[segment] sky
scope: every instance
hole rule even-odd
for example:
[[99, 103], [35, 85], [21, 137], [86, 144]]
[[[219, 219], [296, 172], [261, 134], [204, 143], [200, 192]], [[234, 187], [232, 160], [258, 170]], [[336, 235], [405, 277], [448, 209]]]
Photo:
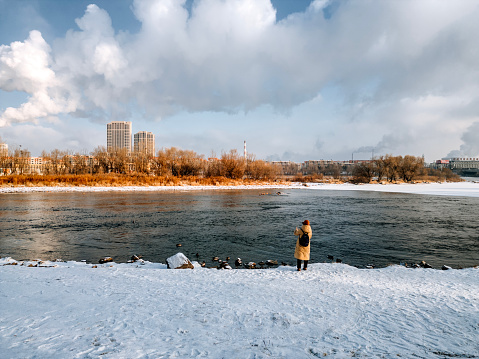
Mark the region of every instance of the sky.
[[288, 161], [365, 159], [386, 154], [424, 156], [428, 162], [447, 157], [479, 157], [479, 22], [479, 0], [440, 1], [424, 0], [383, 1], [317, 0], [70, 0], [0, 0], [0, 138], [12, 148], [22, 146], [34, 156], [55, 149], [86, 153], [106, 144], [106, 124], [111, 121], [132, 121], [133, 132], [146, 131], [155, 133], [157, 149], [175, 147], [194, 151], [209, 157], [236, 149], [242, 153], [244, 140], [248, 151], [259, 159]]

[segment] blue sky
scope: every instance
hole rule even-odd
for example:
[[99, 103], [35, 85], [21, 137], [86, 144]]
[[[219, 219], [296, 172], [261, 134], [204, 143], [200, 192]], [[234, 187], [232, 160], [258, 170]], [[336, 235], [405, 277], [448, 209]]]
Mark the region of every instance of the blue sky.
[[150, 131], [156, 135], [156, 147], [178, 147], [209, 156], [233, 149], [241, 150], [246, 139], [249, 153], [266, 160], [363, 159], [385, 154], [425, 156], [427, 162], [447, 156], [479, 157], [479, 53], [477, 49], [479, 0], [442, 1], [254, 0], [106, 0], [96, 1], [70, 0], [0, 0], [0, 137], [12, 148], [20, 145], [36, 155], [55, 149], [86, 153], [106, 144], [106, 123], [115, 120], [133, 121], [133, 132]]

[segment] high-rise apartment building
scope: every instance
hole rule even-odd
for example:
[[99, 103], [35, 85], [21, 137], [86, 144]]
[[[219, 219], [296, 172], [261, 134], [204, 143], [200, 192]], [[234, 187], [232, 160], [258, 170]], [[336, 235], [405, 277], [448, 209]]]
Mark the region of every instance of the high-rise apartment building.
[[144, 131], [137, 132], [139, 133], [134, 134], [134, 151], [137, 152], [145, 152], [153, 156], [155, 155], [155, 137], [153, 133]]
[[8, 144], [4, 143], [0, 143], [0, 156], [8, 156]]
[[131, 152], [132, 128], [132, 123], [125, 121], [114, 121], [107, 124], [107, 150], [110, 151], [118, 149], [126, 149], [129, 153]]

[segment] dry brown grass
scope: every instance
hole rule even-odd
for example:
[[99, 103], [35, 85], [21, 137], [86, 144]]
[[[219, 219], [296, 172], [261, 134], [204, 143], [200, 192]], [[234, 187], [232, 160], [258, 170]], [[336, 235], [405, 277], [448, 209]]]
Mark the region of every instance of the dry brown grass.
[[165, 176], [151, 176], [140, 174], [125, 175], [117, 174], [98, 174], [94, 175], [87, 174], [83, 175], [20, 175], [0, 176], [0, 186], [14, 186], [37, 187], [45, 186], [50, 187], [60, 186], [65, 187], [71, 186], [110, 187], [133, 186], [180, 186], [184, 185], [193, 186], [227, 186], [272, 184], [276, 182], [244, 179], [231, 179], [223, 177], [209, 177], [189, 176], [185, 177]]
[[326, 176], [322, 174], [304, 175], [299, 174], [295, 176], [289, 179], [289, 180], [293, 182], [310, 183], [326, 183], [330, 184], [335, 183], [342, 183], [347, 182], [347, 179], [339, 178], [335, 178], [331, 176]]
[[[0, 187], [7, 187], [23, 186], [28, 187], [76, 187], [82, 186], [89, 187], [111, 187], [134, 186], [225, 186], [258, 185], [285, 184], [291, 182], [314, 183], [343, 183], [348, 182], [348, 178], [335, 179], [331, 177], [320, 175], [284, 177], [280, 180], [274, 180], [232, 179], [224, 177], [213, 177], [191, 176], [178, 177], [172, 176], [150, 176], [142, 174], [133, 174], [129, 175], [115, 174], [96, 174], [94, 175], [86, 174], [84, 175], [20, 175], [0, 176]], [[417, 183], [422, 182], [434, 182], [447, 180], [449, 182], [462, 181], [461, 177], [445, 178], [433, 176], [422, 176], [413, 181]], [[396, 181], [393, 183], [402, 183], [402, 181]]]

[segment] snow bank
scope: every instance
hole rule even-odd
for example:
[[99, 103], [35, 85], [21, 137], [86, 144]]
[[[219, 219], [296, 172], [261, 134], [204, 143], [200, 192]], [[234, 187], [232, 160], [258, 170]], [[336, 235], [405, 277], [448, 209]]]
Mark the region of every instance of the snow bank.
[[198, 268], [191, 270], [166, 270], [164, 265], [147, 262], [97, 265], [75, 262], [32, 262], [21, 265], [4, 265], [15, 261], [7, 258], [0, 260], [0, 351], [2, 358], [310, 358], [372, 358], [443, 358], [450, 357], [479, 358], [479, 270], [473, 268], [458, 270], [409, 269], [398, 266], [371, 270], [359, 269], [342, 264], [311, 264], [307, 271], [297, 272], [293, 267], [259, 270], [222, 270]]
[[20, 193], [43, 192], [129, 192], [133, 191], [138, 192], [151, 192], [174, 191], [193, 191], [216, 190], [232, 190], [255, 189], [274, 189], [297, 188], [302, 187], [296, 183], [291, 185], [249, 185], [227, 186], [192, 186], [188, 185], [180, 186], [131, 186], [109, 187], [70, 186], [60, 187], [51, 187], [47, 186], [33, 187], [18, 186], [10, 187], [0, 187], [0, 193]]
[[124, 192], [136, 191], [138, 192], [161, 191], [190, 191], [223, 190], [263, 189], [265, 190], [304, 189], [327, 190], [344, 191], [373, 191], [397, 193], [403, 193], [435, 195], [479, 197], [479, 182], [467, 182], [445, 183], [392, 184], [362, 184], [358, 185], [348, 184], [319, 184], [311, 183], [307, 184], [295, 183], [287, 185], [252, 185], [230, 186], [135, 186], [113, 187], [6, 187], [0, 187], [0, 193], [20, 193], [43, 192]]
[[373, 191], [378, 192], [401, 193], [432, 195], [457, 196], [479, 197], [479, 183], [475, 182], [467, 182], [445, 183], [440, 183], [394, 184], [361, 184], [357, 185], [351, 184], [309, 184], [307, 188], [311, 188], [321, 190], [329, 190], [342, 191], [346, 190], [351, 191]]

